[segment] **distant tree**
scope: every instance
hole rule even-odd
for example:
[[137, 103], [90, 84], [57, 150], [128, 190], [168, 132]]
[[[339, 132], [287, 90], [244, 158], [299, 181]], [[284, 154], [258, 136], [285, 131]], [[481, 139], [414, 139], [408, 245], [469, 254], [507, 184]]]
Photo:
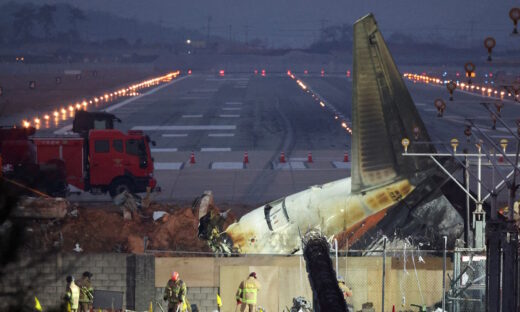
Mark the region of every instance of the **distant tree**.
[[71, 8], [69, 12], [69, 21], [72, 25], [71, 29], [71, 33], [79, 39], [81, 37], [78, 30], [78, 22], [81, 22], [87, 20], [85, 13], [81, 10], [77, 8]]
[[14, 36], [16, 40], [22, 41], [26, 41], [31, 40], [33, 36], [32, 32], [34, 27], [36, 16], [34, 8], [26, 5], [16, 11], [13, 16], [13, 22]]
[[46, 4], [41, 7], [40, 7], [36, 16], [37, 21], [41, 24], [45, 34], [46, 39], [50, 38], [52, 34], [51, 30], [55, 27], [54, 18], [54, 14], [56, 11], [56, 6], [54, 5], [50, 5]]

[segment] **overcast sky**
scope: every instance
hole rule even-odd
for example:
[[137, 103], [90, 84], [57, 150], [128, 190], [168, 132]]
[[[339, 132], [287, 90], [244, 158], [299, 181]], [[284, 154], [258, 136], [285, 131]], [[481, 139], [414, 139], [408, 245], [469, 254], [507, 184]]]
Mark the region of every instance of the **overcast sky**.
[[[228, 37], [230, 32], [235, 39], [243, 40], [247, 33], [249, 39], [258, 37], [278, 46], [285, 44], [289, 46], [301, 45], [316, 37], [321, 26], [344, 23], [352, 24], [355, 20], [369, 12], [374, 12], [384, 34], [398, 31], [426, 38], [440, 32], [444, 36], [461, 37], [473, 35], [476, 40], [489, 34], [499, 37], [503, 35], [505, 41], [514, 26], [508, 15], [510, 8], [514, 6], [520, 7], [520, 0], [332, 0], [170, 0], [70, 0], [66, 1], [46, 0], [31, 0], [37, 4], [65, 2], [87, 10], [107, 11], [125, 17], [137, 18], [146, 21], [162, 22], [163, 25], [182, 26], [206, 32], [208, 17], [211, 17], [211, 33]], [[0, 0], [1, 4], [10, 0]], [[15, 2], [27, 2], [21, 0]]]

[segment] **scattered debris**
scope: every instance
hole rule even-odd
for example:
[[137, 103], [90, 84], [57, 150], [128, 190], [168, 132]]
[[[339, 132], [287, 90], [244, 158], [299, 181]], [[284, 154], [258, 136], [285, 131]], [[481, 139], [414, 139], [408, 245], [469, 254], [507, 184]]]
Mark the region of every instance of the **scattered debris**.
[[12, 213], [12, 216], [16, 218], [45, 219], [61, 219], [65, 217], [67, 213], [69, 206], [69, 202], [62, 198], [34, 197], [23, 197], [19, 200], [18, 204]]
[[153, 220], [156, 221], [162, 218], [166, 215], [168, 215], [168, 213], [164, 211], [154, 211], [153, 214]]
[[75, 245], [75, 249], [74, 247], [73, 251], [78, 252], [78, 253], [83, 251], [84, 250], [80, 247], [79, 243], [76, 243]]

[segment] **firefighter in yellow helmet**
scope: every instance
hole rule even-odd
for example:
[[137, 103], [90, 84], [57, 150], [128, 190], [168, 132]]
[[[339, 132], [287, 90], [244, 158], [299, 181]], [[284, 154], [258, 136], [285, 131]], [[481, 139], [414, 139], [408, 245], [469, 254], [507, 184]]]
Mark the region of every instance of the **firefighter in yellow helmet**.
[[191, 312], [191, 307], [186, 297], [187, 289], [186, 285], [179, 277], [179, 272], [173, 272], [170, 281], [169, 279], [165, 288], [163, 299], [168, 302], [168, 312]]
[[257, 299], [257, 294], [260, 289], [260, 285], [258, 281], [257, 282], [257, 277], [255, 272], [251, 272], [246, 280], [242, 281], [239, 286], [236, 295], [237, 305], [240, 305], [240, 311], [243, 312], [245, 311], [254, 312], [256, 311]]

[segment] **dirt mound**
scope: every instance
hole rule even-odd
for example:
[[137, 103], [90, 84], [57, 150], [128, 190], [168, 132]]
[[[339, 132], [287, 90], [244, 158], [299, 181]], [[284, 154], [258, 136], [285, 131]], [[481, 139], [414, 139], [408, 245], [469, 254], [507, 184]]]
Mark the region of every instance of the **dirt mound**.
[[[153, 203], [147, 210], [134, 213], [132, 220], [123, 220], [121, 208], [110, 204], [80, 204], [72, 209], [77, 211], [60, 220], [37, 220], [27, 221], [26, 227], [28, 236], [27, 243], [24, 247], [28, 250], [60, 250], [66, 252], [73, 252], [77, 244], [81, 251], [89, 253], [106, 252], [116, 252], [143, 253], [146, 244], [147, 250], [162, 251], [184, 251], [211, 252], [205, 241], [199, 240], [197, 236], [198, 224], [198, 217], [191, 207], [182, 207], [172, 204], [157, 204]], [[167, 212], [163, 217], [155, 221], [152, 214], [157, 211]], [[240, 206], [240, 210], [246, 209]]]

